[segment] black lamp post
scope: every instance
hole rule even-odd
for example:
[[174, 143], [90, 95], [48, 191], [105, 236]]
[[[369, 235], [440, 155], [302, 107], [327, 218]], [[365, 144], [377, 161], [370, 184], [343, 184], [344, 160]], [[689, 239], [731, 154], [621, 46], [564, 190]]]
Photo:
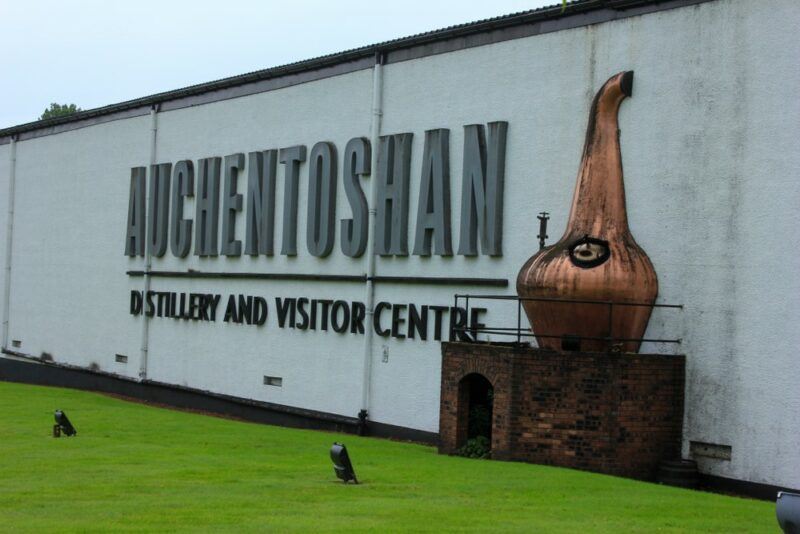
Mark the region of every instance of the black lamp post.
[[73, 436], [77, 434], [76, 430], [62, 410], [56, 410], [54, 415], [56, 423], [53, 428], [53, 437], [59, 437], [62, 433], [67, 436]]
[[333, 460], [335, 475], [345, 483], [351, 480], [356, 484], [358, 484], [358, 482], [348, 454], [345, 445], [337, 442], [332, 445], [330, 452], [332, 462]]

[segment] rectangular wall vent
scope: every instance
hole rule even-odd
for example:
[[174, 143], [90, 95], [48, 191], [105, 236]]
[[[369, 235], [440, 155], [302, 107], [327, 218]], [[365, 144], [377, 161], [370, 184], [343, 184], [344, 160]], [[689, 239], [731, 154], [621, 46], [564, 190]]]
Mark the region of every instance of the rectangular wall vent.
[[119, 363], [127, 363], [128, 361], [128, 357], [125, 355], [120, 354], [116, 354], [115, 357], [115, 361]]
[[12, 340], [12, 347], [19, 348], [20, 348], [22, 343], [21, 340]]
[[263, 380], [264, 385], [274, 386], [278, 387], [282, 387], [282, 377], [268, 376], [264, 375]]
[[706, 457], [730, 461], [732, 456], [732, 447], [727, 445], [715, 444], [696, 441], [690, 441], [690, 452], [693, 457]]

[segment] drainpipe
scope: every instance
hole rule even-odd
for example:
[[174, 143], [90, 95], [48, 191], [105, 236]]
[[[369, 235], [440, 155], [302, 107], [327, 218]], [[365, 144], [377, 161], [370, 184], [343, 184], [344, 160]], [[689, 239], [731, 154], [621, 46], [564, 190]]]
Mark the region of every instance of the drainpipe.
[[365, 326], [363, 366], [361, 410], [358, 415], [359, 419], [359, 434], [365, 434], [370, 400], [371, 374], [372, 355], [374, 302], [374, 278], [376, 267], [375, 244], [375, 231], [377, 196], [378, 154], [382, 112], [382, 91], [383, 87], [382, 68], [385, 58], [383, 52], [377, 51], [373, 71], [373, 91], [371, 137], [371, 170], [368, 233], [368, 258], [366, 278], [365, 315]]
[[11, 263], [14, 211], [15, 189], [16, 153], [16, 136], [12, 136], [10, 141], [9, 152], [10, 150], [9, 169], [8, 204], [7, 217], [6, 240], [5, 263], [5, 272], [3, 302], [2, 345], [2, 350], [8, 349], [11, 277], [12, 261]]
[[[146, 313], [142, 313], [142, 320], [141, 353], [140, 359], [139, 380], [143, 381], [147, 379], [148, 351], [149, 341], [149, 318]], [[151, 107], [150, 118], [151, 118], [150, 137], [150, 167], [148, 170], [148, 175], [152, 173], [153, 167], [156, 163], [157, 116], [160, 105], [156, 104]], [[149, 244], [149, 233], [146, 228], [145, 235], [148, 236], [145, 240], [144, 298], [146, 302], [147, 295], [151, 288], [151, 278], [150, 273], [152, 265], [152, 258]], [[147, 191], [145, 206], [149, 206], [149, 198], [153, 193], [148, 186]]]

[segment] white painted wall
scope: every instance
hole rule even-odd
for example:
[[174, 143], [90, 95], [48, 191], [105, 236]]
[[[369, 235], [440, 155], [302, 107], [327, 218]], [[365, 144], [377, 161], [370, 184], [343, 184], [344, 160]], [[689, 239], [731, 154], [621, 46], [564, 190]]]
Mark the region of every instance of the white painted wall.
[[[414, 132], [409, 239], [412, 246], [425, 129], [450, 128], [453, 241], [457, 248], [463, 124], [509, 121], [506, 177], [504, 255], [500, 258], [378, 258], [377, 275], [509, 277], [511, 295], [518, 269], [537, 248], [538, 211], [551, 212], [550, 242], [557, 240], [566, 222], [592, 96], [608, 77], [622, 70], [635, 70], [634, 91], [619, 113], [630, 227], [658, 271], [661, 302], [685, 304], [684, 312], [655, 312], [647, 336], [682, 337], [687, 358], [685, 453], [690, 439], [732, 446], [732, 462], [701, 460], [701, 469], [721, 476], [796, 487], [800, 484], [800, 375], [797, 358], [800, 281], [793, 253], [798, 247], [800, 87], [798, 28], [800, 13], [794, 0], [776, 0], [766, 5], [742, 0], [721, 1], [469, 49], [386, 66], [382, 134]], [[12, 286], [11, 338], [23, 340], [22, 352], [37, 355], [46, 350], [58, 361], [133, 376], [137, 374], [142, 318], [128, 315], [128, 291], [142, 288], [143, 279], [126, 277], [125, 270], [143, 268], [143, 260], [123, 257], [130, 167], [148, 163], [149, 117], [117, 121], [19, 143]], [[154, 319], [150, 326], [149, 378], [243, 397], [353, 416], [359, 410], [363, 336], [277, 329], [274, 296], [365, 300], [361, 284], [299, 283], [153, 279], [153, 290], [254, 294], [268, 297], [271, 315], [264, 327]], [[328, 141], [342, 151], [349, 138], [369, 135], [372, 76], [368, 70], [269, 92], [160, 114], [156, 159], [166, 162]], [[371, 416], [376, 421], [430, 431], [438, 429], [440, 343], [375, 337]], [[153, 269], [363, 274], [367, 259], [348, 259], [337, 248], [327, 259], [312, 258], [305, 249], [306, 165], [301, 170], [297, 258], [154, 258]], [[377, 284], [376, 301], [450, 305], [454, 292], [487, 292], [477, 287], [417, 287]], [[494, 306], [486, 317], [496, 326], [514, 318], [515, 309]], [[350, 216], [340, 179], [336, 218]], [[284, 175], [279, 167], [276, 220], [280, 222]], [[282, 389], [262, 385], [264, 374], [284, 377]], [[7, 165], [0, 165], [0, 191], [7, 191]], [[130, 356], [128, 365], [114, 363], [115, 352]], [[244, 238], [244, 218], [238, 218], [237, 237]], [[0, 147], [0, 161], [8, 161], [6, 145]], [[381, 362], [382, 347], [388, 347], [388, 363]]]
[[[117, 121], [17, 143], [16, 192], [13, 242], [10, 338], [22, 341], [19, 351], [36, 356], [46, 352], [59, 362], [89, 367], [94, 364], [104, 371], [136, 376], [135, 366], [121, 367], [114, 363], [115, 353], [138, 355], [140, 335], [139, 326], [129, 318], [127, 308], [129, 281], [125, 273], [128, 259], [123, 255], [130, 167], [147, 163], [149, 146], [149, 117]], [[122, 215], [123, 228], [115, 220]]]
[[[10, 169], [10, 158], [11, 152], [9, 143], [5, 145], [0, 145], [0, 200], [0, 232], [0, 289], [0, 299], [5, 288], [6, 270], [6, 249], [8, 214], [9, 175]], [[4, 314], [5, 310], [2, 301], [0, 301], [0, 336], [2, 336], [2, 325], [5, 320]]]
[[[234, 281], [154, 279], [152, 288], [177, 291], [206, 290], [210, 292], [256, 294], [268, 298], [271, 315], [263, 328], [226, 324], [175, 324], [169, 320], [158, 320], [151, 323], [150, 378], [272, 402], [353, 416], [360, 410], [360, 372], [363, 336], [295, 331], [278, 328], [274, 297], [339, 298], [364, 301], [363, 284], [338, 284]], [[338, 148], [341, 172], [341, 155], [349, 138], [370, 135], [372, 72], [368, 70], [228, 101], [159, 114], [158, 161], [185, 160], [305, 144], [309, 152], [317, 141], [332, 141]], [[340, 253], [338, 235], [334, 252], [324, 261], [313, 257], [306, 250], [307, 163], [301, 167], [298, 212], [298, 256], [218, 258], [176, 258], [170, 255], [153, 259], [153, 270], [184, 270], [188, 267], [208, 271], [360, 274], [366, 271], [366, 256], [355, 260]], [[280, 252], [283, 191], [283, 166], [279, 164], [276, 197], [276, 252]], [[337, 218], [350, 216], [340, 176], [337, 198]], [[263, 375], [283, 376], [283, 388], [263, 386]], [[244, 239], [245, 219], [240, 216], [236, 228], [237, 239]], [[239, 177], [238, 190], [246, 194], [247, 171]], [[185, 212], [194, 218], [194, 201], [186, 201]], [[142, 258], [129, 260], [130, 269], [143, 264]], [[131, 280], [131, 288], [141, 286], [140, 280]], [[137, 324], [141, 319], [129, 319]]]

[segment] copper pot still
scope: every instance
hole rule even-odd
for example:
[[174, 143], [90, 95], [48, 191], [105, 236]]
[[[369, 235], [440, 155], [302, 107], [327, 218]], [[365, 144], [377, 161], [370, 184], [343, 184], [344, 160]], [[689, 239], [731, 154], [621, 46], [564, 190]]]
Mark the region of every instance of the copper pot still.
[[[522, 268], [517, 279], [517, 292], [520, 297], [528, 298], [577, 300], [586, 302], [561, 302], [553, 300], [523, 301], [524, 309], [540, 347], [557, 350], [601, 351], [614, 349], [626, 352], [637, 352], [648, 323], [658, 290], [656, 273], [647, 255], [636, 243], [628, 227], [618, 127], [618, 110], [623, 100], [632, 94], [633, 71], [619, 73], [609, 79], [596, 94], [590, 112], [584, 149], [566, 230], [559, 241], [533, 255]], [[619, 305], [609, 306], [607, 302], [645, 305]]]

